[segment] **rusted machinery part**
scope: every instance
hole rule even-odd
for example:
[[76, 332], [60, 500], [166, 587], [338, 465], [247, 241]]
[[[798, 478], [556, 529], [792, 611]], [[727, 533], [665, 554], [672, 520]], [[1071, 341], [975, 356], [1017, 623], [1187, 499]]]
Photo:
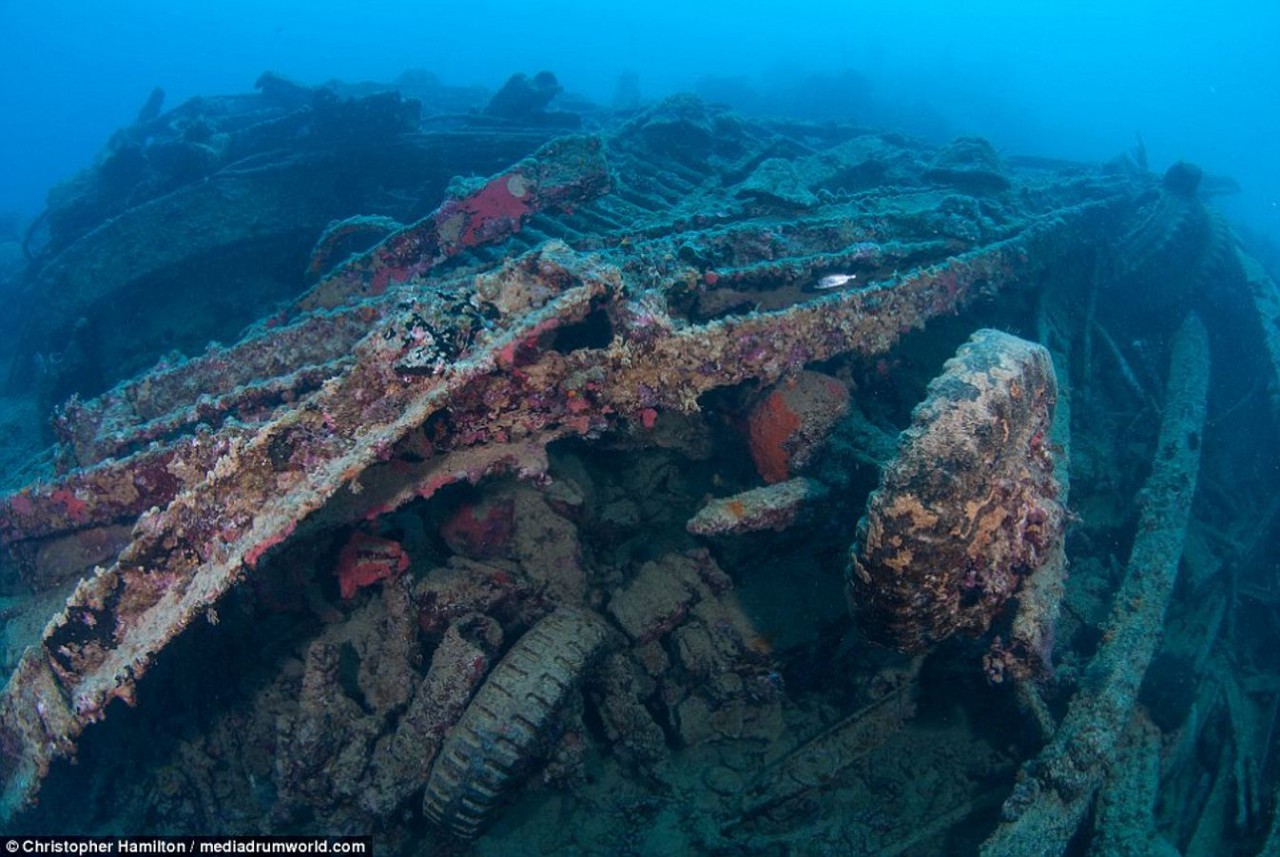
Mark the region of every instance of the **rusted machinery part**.
[[928, 397], [914, 412], [912, 426], [903, 433], [900, 454], [883, 472], [860, 525], [851, 555], [850, 591], [859, 627], [869, 640], [906, 652], [917, 652], [956, 633], [982, 634], [1013, 594], [1055, 551], [1062, 538], [1064, 510], [1060, 507], [1048, 437], [1057, 392], [1050, 355], [1043, 347], [997, 331], [981, 330], [972, 336], [929, 387]]
[[[1108, 767], [1106, 779], [1099, 792], [1094, 825], [1097, 834], [1090, 844], [1090, 854], [1098, 856], [1132, 853], [1136, 844], [1141, 843], [1140, 852], [1148, 857], [1179, 857], [1183, 852], [1173, 845], [1157, 828], [1155, 818], [1162, 779], [1163, 734], [1151, 721], [1143, 709], [1138, 707], [1117, 748], [1116, 764]], [[1180, 807], [1184, 813], [1190, 807]]]
[[[382, 108], [346, 113], [344, 105], [388, 103], [381, 93], [367, 98], [329, 100], [339, 112], [322, 121], [309, 105], [283, 116], [266, 107], [262, 121], [246, 128], [233, 119], [227, 134], [215, 130], [227, 120], [219, 107], [234, 99], [194, 99], [153, 122], [116, 134], [96, 164], [62, 188], [42, 221], [53, 243], [41, 249], [40, 271], [31, 270], [33, 305], [23, 310], [25, 353], [58, 353], [79, 317], [102, 319], [105, 314], [124, 323], [94, 344], [109, 356], [124, 354], [130, 366], [158, 357], [167, 348], [196, 349], [210, 338], [225, 339], [293, 293], [296, 283], [288, 266], [332, 219], [374, 210], [409, 220], [420, 215], [419, 201], [441, 195], [455, 175], [488, 175], [526, 157], [555, 133], [553, 129], [507, 128], [483, 132], [457, 128], [422, 131], [369, 122]], [[230, 310], [215, 300], [190, 331], [173, 330], [162, 313], [179, 310], [158, 284], [183, 282], [181, 305], [190, 305], [192, 291], [226, 297]], [[180, 125], [214, 133], [212, 143], [166, 139], [175, 131], [167, 122], [181, 110]], [[149, 336], [126, 326], [130, 315], [116, 307], [135, 307], [146, 301], [139, 317]], [[164, 176], [164, 165], [193, 165], [191, 154], [204, 165], [199, 172]], [[15, 369], [11, 384], [29, 384], [29, 368]], [[109, 384], [119, 379], [111, 365], [101, 367], [102, 380]], [[169, 157], [150, 159], [150, 153], [170, 153]], [[276, 263], [261, 266], [261, 259], [274, 257]], [[139, 174], [137, 158], [149, 162]]]
[[[867, 287], [825, 295], [773, 311], [745, 313], [697, 325], [662, 323], [632, 321], [629, 335], [617, 338], [605, 352], [605, 361], [584, 349], [568, 356], [571, 361], [603, 368], [610, 403], [624, 413], [637, 414], [647, 407], [697, 410], [696, 398], [706, 391], [754, 379], [770, 383], [811, 363], [850, 352], [872, 356], [888, 350], [906, 333], [924, 326], [932, 318], [957, 312], [976, 300], [1038, 277], [1067, 251], [1067, 235], [1091, 241], [1093, 224], [1112, 202], [1082, 202], [1030, 220], [1016, 236], [904, 273]], [[647, 316], [634, 301], [628, 311], [641, 320]]]
[[1184, 288], [1194, 288], [1207, 285], [1209, 277], [1239, 270], [1234, 256], [1236, 242], [1228, 224], [1215, 209], [1208, 207], [1196, 190], [1201, 178], [1200, 167], [1180, 161], [1169, 168], [1159, 186], [1148, 190], [1135, 200], [1135, 210], [1127, 220], [1125, 230], [1115, 241], [1110, 253], [1113, 275], [1118, 279], [1146, 278], [1166, 284], [1169, 279], [1185, 279]]
[[1179, 568], [1199, 469], [1209, 378], [1208, 334], [1194, 313], [1183, 324], [1174, 343], [1164, 413], [1150, 476], [1140, 494], [1142, 506], [1125, 576], [1115, 597], [1102, 644], [1080, 681], [1081, 691], [1073, 700], [1053, 740], [1027, 764], [1003, 810], [1004, 821], [982, 847], [984, 857], [1062, 854], [1085, 816], [1105, 772], [1114, 761], [1118, 741], [1131, 720], [1137, 693], [1162, 633], [1165, 615]]
[[548, 729], [594, 658], [605, 648], [609, 631], [602, 621], [587, 610], [563, 606], [533, 626], [500, 661], [447, 736], [431, 770], [424, 799], [424, 812], [429, 818], [461, 837], [471, 838], [485, 826], [507, 792], [547, 748]]
[[216, 461], [247, 433], [238, 429], [225, 429], [216, 434], [201, 432], [190, 437], [185, 444], [142, 451], [126, 458], [101, 462], [91, 467], [73, 472], [57, 481], [35, 484], [0, 499], [0, 548], [51, 536], [135, 520], [147, 509], [167, 503], [180, 491], [203, 480]]

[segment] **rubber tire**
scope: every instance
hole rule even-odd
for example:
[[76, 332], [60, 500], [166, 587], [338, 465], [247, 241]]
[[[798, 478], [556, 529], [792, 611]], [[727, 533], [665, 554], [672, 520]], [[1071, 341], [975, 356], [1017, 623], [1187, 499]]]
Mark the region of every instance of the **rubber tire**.
[[432, 767], [425, 792], [423, 808], [429, 818], [462, 838], [472, 838], [486, 825], [505, 793], [521, 779], [544, 749], [543, 735], [591, 661], [602, 650], [609, 634], [602, 620], [585, 610], [563, 606], [534, 625], [497, 664], [457, 723], [451, 728]]

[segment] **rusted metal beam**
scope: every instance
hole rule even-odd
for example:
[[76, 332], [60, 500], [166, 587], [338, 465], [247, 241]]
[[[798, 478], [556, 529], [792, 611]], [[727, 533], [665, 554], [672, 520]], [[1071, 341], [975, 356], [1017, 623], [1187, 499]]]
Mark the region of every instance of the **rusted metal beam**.
[[982, 846], [983, 857], [1062, 854], [1085, 817], [1129, 723], [1143, 678], [1163, 633], [1164, 619], [1178, 572], [1198, 476], [1209, 383], [1209, 337], [1200, 319], [1192, 313], [1180, 328], [1174, 344], [1162, 422], [1151, 474], [1145, 485], [1134, 545], [1097, 654], [1088, 664], [1081, 685], [1053, 739], [1036, 757], [1027, 763], [1003, 809], [1003, 822]]
[[581, 205], [608, 190], [608, 174], [599, 139], [588, 137], [565, 137], [552, 141], [513, 168], [486, 181], [480, 188], [462, 197], [450, 199], [425, 218], [386, 237], [371, 250], [321, 280], [294, 304], [294, 313], [330, 308], [384, 293], [388, 287], [420, 277], [436, 265], [466, 249], [501, 239], [519, 230], [532, 215], [549, 207]]

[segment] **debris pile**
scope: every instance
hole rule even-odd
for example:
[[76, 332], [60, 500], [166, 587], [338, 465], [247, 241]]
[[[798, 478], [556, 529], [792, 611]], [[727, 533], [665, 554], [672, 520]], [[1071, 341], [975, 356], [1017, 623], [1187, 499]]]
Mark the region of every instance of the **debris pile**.
[[[1273, 785], [1275, 766], [1236, 764], [1244, 749], [1263, 757], [1278, 692], [1262, 679], [1278, 597], [1258, 571], [1273, 559], [1271, 481], [1229, 478], [1274, 456], [1273, 425], [1245, 448], [1226, 444], [1205, 414], [1205, 386], [1233, 383], [1206, 354], [1222, 333], [1203, 306], [1211, 278], [1251, 313], [1230, 328], [1275, 380], [1274, 278], [1232, 241], [1185, 169], [1160, 181], [1126, 160], [1102, 168], [1000, 157], [985, 140], [962, 139], [943, 149], [849, 126], [751, 121], [683, 95], [620, 118], [558, 110], [558, 81], [517, 76], [485, 107], [436, 114], [395, 94], [307, 90], [273, 77], [204, 131], [199, 104], [146, 112], [102, 163], [138, 164], [132, 189], [108, 195], [101, 164], [49, 215], [46, 251], [28, 275], [28, 352], [46, 354], [45, 398], [76, 392], [57, 409], [57, 471], [0, 498], [7, 680], [0, 694], [0, 812], [13, 829], [95, 829], [106, 816], [173, 832], [227, 825], [272, 832], [377, 830], [395, 846], [440, 853], [510, 836], [550, 851], [962, 850], [1010, 853], [1102, 818], [1203, 848], [1265, 836], [1269, 809], [1245, 798]], [[239, 286], [273, 276], [275, 285], [209, 347], [199, 323], [167, 346], [149, 334], [175, 305], [156, 305], [132, 345], [99, 327], [189, 270], [189, 255], [233, 252]], [[1256, 680], [1210, 679], [1219, 655], [1197, 663], [1197, 705], [1149, 704], [1150, 718], [1129, 717], [1150, 663], [1180, 662], [1179, 638], [1253, 668]], [[1148, 300], [1175, 252], [1201, 260], [1144, 338], [1110, 336]], [[1184, 748], [1169, 783], [1126, 791], [1113, 758], [1152, 768], [1155, 729]], [[390, 205], [357, 180], [343, 206], [318, 205], [327, 185], [418, 159]], [[113, 753], [133, 766], [85, 808], [56, 799], [75, 783], [110, 776]], [[1204, 747], [1230, 729], [1236, 749], [1218, 754], [1213, 781], [1243, 783], [1234, 816], [1227, 786], [1202, 789]], [[151, 370], [66, 390], [78, 361], [137, 367]], [[1215, 622], [1180, 599], [1173, 578], [1183, 554]], [[1272, 401], [1248, 392], [1219, 418], [1270, 418]], [[1194, 826], [1160, 815], [1165, 788], [1192, 797]], [[171, 208], [225, 229], [184, 243]], [[205, 316], [210, 293], [171, 288], [181, 313]], [[351, 126], [384, 130], [377, 152], [347, 147]], [[254, 670], [231, 670], [216, 653], [254, 650]], [[1116, 592], [1114, 546], [1132, 542], [1127, 573]], [[1127, 496], [1142, 517], [1092, 513]]]

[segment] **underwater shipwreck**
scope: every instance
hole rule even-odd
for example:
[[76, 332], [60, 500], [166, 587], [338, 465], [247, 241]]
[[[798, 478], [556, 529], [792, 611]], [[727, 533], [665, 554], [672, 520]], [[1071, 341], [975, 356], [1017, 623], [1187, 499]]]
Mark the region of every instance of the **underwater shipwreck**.
[[303, 87], [266, 74], [251, 95], [194, 99], [167, 110], [158, 92], [88, 170], [59, 188], [25, 238], [25, 272], [6, 298], [20, 324], [6, 345], [4, 496], [0, 497], [4, 687], [0, 699], [0, 816], [7, 831], [78, 833], [371, 833], [384, 854], [1278, 854], [1276, 726], [1280, 716], [1280, 305], [1274, 252], [1242, 240], [1210, 203], [1224, 183], [1183, 162], [1154, 174], [1140, 149], [1101, 166], [1008, 155], [975, 137], [940, 146], [853, 125], [748, 118], [688, 95], [624, 110], [572, 102], [546, 73], [514, 77], [494, 95], [410, 75], [393, 85]]

